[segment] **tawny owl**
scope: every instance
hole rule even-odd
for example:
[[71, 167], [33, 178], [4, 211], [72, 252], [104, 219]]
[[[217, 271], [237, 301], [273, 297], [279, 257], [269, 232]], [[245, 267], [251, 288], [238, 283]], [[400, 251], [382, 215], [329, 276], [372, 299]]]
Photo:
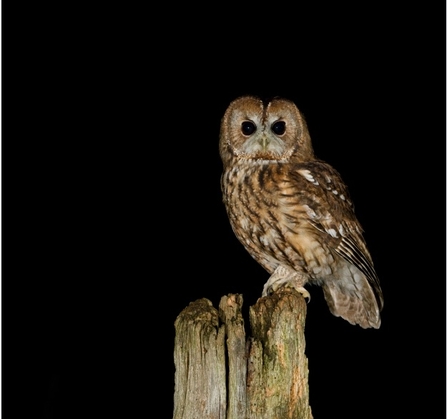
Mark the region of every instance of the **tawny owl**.
[[364, 328], [379, 328], [381, 323], [380, 312], [383, 306], [383, 297], [379, 282], [347, 189], [338, 172], [328, 164], [315, 157], [305, 119], [293, 102], [278, 97], [267, 103], [255, 97], [247, 96], [234, 100], [229, 106], [222, 119], [219, 144], [223, 167], [221, 184], [224, 202], [232, 228], [236, 236], [253, 258], [271, 274], [263, 289], [263, 295], [273, 292], [283, 285], [292, 286], [308, 297], [308, 292], [303, 286], [308, 283], [321, 286], [329, 308], [333, 315], [342, 317], [352, 324], [357, 324]]

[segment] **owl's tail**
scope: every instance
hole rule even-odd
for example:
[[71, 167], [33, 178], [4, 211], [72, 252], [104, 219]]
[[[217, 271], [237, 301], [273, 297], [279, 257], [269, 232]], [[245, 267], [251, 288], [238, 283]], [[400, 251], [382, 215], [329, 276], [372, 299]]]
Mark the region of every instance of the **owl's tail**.
[[354, 325], [359, 325], [363, 328], [373, 328], [378, 329], [381, 323], [380, 312], [375, 295], [366, 278], [364, 278], [364, 282], [361, 287], [353, 288], [350, 284], [344, 285], [342, 281], [327, 282], [322, 285], [325, 298], [331, 312], [334, 316], [341, 317]]

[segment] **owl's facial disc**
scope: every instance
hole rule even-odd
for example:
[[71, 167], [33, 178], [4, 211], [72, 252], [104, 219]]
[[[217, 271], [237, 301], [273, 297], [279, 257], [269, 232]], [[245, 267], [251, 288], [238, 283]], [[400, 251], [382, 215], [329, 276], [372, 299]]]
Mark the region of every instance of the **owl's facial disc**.
[[246, 139], [241, 146], [238, 154], [253, 157], [265, 159], [276, 159], [284, 157], [286, 150], [286, 144], [283, 138], [280, 138], [286, 133], [286, 125], [285, 121], [279, 120], [270, 124], [267, 120], [265, 124], [256, 122], [252, 120], [244, 120], [241, 124], [240, 129], [244, 139]]

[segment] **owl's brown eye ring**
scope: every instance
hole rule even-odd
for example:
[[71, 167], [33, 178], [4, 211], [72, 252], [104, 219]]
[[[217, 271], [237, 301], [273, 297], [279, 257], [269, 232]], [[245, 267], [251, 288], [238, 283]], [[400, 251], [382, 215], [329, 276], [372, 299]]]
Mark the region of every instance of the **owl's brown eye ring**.
[[248, 136], [253, 134], [256, 130], [257, 129], [255, 124], [251, 121], [243, 121], [241, 125], [241, 130], [243, 134]]
[[286, 129], [286, 125], [285, 121], [275, 121], [271, 126], [271, 130], [277, 135], [282, 135], [285, 133]]

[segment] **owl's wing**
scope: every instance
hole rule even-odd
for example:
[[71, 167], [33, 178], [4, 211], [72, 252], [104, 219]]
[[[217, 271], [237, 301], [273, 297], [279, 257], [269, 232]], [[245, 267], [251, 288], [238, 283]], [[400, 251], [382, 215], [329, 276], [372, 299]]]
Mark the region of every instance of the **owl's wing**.
[[314, 198], [308, 205], [312, 211], [312, 216], [309, 220], [310, 224], [326, 236], [326, 241], [336, 253], [359, 269], [365, 276], [375, 292], [380, 311], [383, 305], [383, 298], [378, 277], [374, 268], [373, 263], [362, 234], [363, 230], [355, 215], [353, 203], [350, 199], [348, 190], [337, 171], [325, 162], [317, 160], [303, 164], [296, 165], [291, 175], [301, 182], [303, 178], [309, 182], [310, 190], [314, 190]]

